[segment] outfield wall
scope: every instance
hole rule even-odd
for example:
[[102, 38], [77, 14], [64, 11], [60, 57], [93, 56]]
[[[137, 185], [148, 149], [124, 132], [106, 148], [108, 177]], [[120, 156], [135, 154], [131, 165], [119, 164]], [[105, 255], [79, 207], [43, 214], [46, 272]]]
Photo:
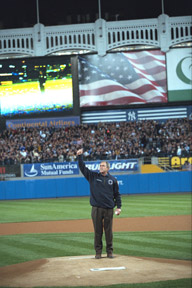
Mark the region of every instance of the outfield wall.
[[[12, 181], [0, 181], [0, 200], [23, 199], [46, 198], [71, 197], [82, 196], [89, 196], [89, 185], [87, 181], [84, 177], [79, 177], [73, 178], [65, 177], [67, 178], [39, 179], [32, 179]], [[162, 173], [140, 174], [118, 175], [113, 175], [118, 179], [121, 194], [139, 194], [162, 193], [192, 192], [192, 171], [185, 171], [183, 172], [168, 172]]]

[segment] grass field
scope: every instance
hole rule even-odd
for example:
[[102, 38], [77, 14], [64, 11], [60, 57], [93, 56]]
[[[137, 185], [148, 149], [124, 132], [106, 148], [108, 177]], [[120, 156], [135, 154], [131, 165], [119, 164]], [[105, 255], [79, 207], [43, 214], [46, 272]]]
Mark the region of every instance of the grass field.
[[[71, 220], [72, 219], [90, 219], [90, 214], [91, 208], [89, 204], [89, 197], [82, 197], [80, 198], [66, 198], [31, 200], [16, 200], [0, 201], [0, 223], [17, 222], [42, 221]], [[122, 214], [118, 217], [135, 217], [158, 216], [181, 215], [191, 215], [191, 194], [189, 193], [182, 194], [138, 195], [122, 196]]]
[[[94, 253], [93, 248], [93, 233], [57, 233], [52, 234], [31, 234], [0, 236], [0, 267], [4, 266], [42, 258], [46, 258], [81, 255], [91, 255]], [[164, 258], [187, 260], [191, 260], [191, 242], [192, 238], [191, 231], [158, 231], [156, 232], [114, 232], [114, 240], [115, 254], [145, 257]], [[89, 198], [84, 197], [80, 198], [72, 198], [52, 199], [30, 200], [0, 201], [0, 223], [39, 221], [47, 221], [73, 219], [89, 219], [91, 208], [89, 204]], [[182, 194], [122, 196], [122, 202], [123, 204], [121, 217], [164, 216], [169, 215], [191, 215], [191, 193]], [[171, 281], [157, 282], [147, 284], [113, 285], [106, 287], [117, 288], [123, 287], [134, 288], [186, 288], [191, 287], [191, 278]]]

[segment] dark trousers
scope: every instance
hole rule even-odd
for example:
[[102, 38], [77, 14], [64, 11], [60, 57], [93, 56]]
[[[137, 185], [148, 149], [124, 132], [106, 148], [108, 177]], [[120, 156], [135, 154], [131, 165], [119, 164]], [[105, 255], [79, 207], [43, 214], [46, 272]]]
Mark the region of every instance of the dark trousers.
[[94, 229], [94, 234], [95, 232], [94, 239], [94, 247], [97, 255], [102, 253], [103, 244], [102, 239], [103, 234], [103, 230], [105, 231], [106, 247], [106, 252], [108, 253], [112, 253], [113, 251], [113, 235], [112, 231], [113, 217], [113, 209], [107, 209], [96, 207], [92, 207], [92, 213], [91, 213]]

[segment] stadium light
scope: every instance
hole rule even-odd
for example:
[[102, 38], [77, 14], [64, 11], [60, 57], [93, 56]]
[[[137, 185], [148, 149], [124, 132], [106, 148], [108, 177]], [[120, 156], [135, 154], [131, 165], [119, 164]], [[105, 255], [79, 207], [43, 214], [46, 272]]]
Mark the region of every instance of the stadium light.
[[162, 14], [164, 14], [164, 0], [161, 0], [162, 8]]
[[39, 2], [40, 1], [36, 0], [36, 6], [37, 18], [37, 22], [39, 25]]
[[98, 5], [99, 15], [99, 19], [101, 19], [101, 5], [100, 0], [98, 0]]

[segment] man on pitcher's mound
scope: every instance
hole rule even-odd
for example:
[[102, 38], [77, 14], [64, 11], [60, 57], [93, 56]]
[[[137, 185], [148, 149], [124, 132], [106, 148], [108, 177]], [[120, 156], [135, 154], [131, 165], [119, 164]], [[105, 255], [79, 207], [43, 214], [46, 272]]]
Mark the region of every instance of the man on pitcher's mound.
[[114, 208], [116, 206], [115, 214], [118, 215], [121, 213], [121, 196], [119, 192], [119, 188], [118, 183], [116, 178], [109, 174], [110, 164], [106, 161], [102, 161], [100, 164], [100, 172], [95, 172], [88, 169], [83, 161], [83, 149], [79, 149], [77, 152], [79, 167], [82, 173], [88, 181], [90, 185], [90, 203], [92, 207], [92, 213], [91, 213], [94, 229], [94, 245], [96, 253], [95, 258], [100, 259], [102, 254], [103, 242], [102, 244], [103, 228], [105, 232], [107, 258], [113, 258], [113, 235], [112, 228]]

